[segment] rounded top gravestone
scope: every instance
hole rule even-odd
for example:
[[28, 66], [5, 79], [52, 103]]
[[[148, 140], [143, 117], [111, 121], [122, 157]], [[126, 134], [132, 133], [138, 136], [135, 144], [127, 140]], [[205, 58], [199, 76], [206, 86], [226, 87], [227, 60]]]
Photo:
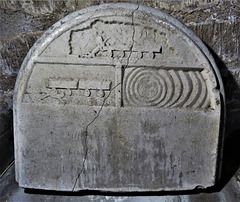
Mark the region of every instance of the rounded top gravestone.
[[219, 72], [209, 51], [195, 34], [169, 15], [151, 8], [134, 4], [105, 4], [78, 11], [64, 18], [49, 28], [30, 50], [23, 63], [15, 86], [14, 103], [14, 115], [16, 178], [20, 186], [27, 188], [67, 191], [90, 190], [115, 191], [151, 191], [186, 190], [213, 186], [218, 178], [218, 170], [221, 151], [219, 144], [221, 140], [221, 125], [224, 121], [224, 95], [223, 86]]

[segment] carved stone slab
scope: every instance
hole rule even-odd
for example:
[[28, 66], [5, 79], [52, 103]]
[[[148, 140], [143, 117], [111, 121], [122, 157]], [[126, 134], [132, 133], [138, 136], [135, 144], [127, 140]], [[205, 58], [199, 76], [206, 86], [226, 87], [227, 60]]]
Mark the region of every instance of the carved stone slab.
[[210, 53], [196, 35], [179, 22], [163, 12], [150, 8], [133, 4], [105, 4], [100, 6], [87, 8], [69, 15], [55, 24], [36, 42], [23, 62], [15, 88], [14, 105], [15, 153], [16, 165], [16, 178], [21, 187], [67, 191], [90, 190], [117, 191], [143, 191], [186, 190], [213, 186], [218, 178], [218, 169], [221, 150], [221, 133], [220, 124], [224, 122], [224, 95], [222, 83], [219, 73]]

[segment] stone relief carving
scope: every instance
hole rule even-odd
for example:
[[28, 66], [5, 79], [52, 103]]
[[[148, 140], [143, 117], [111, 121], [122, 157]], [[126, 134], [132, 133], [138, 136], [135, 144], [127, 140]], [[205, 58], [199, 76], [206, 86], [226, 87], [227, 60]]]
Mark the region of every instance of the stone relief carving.
[[[165, 33], [162, 33], [157, 30], [150, 27], [142, 27], [138, 24], [134, 24], [135, 33], [134, 35], [134, 39], [132, 39], [133, 32], [133, 30], [128, 28], [134, 26], [128, 22], [124, 23], [120, 21], [112, 21], [94, 20], [89, 27], [85, 27], [81, 29], [71, 30], [70, 34], [69, 45], [69, 55], [78, 55], [79, 58], [109, 57], [118, 58], [125, 58], [129, 56], [130, 52], [135, 55], [140, 59], [146, 57], [153, 59], [158, 55], [162, 53], [162, 44], [159, 44], [159, 42], [164, 42], [167, 47], [167, 38]], [[134, 41], [134, 46], [132, 47], [132, 40]], [[111, 26], [111, 29], [110, 29], [106, 26]], [[77, 41], [82, 43], [76, 43]]]
[[[24, 101], [28, 103], [51, 103], [54, 99], [59, 104], [83, 104], [80, 102], [76, 102], [76, 100], [81, 100], [83, 96], [85, 98], [83, 99], [94, 97], [97, 99], [104, 99], [105, 95], [110, 92], [111, 86], [111, 81], [103, 80], [104, 81], [92, 80], [87, 80], [67, 78], [59, 78], [57, 79], [51, 78], [47, 79], [46, 78], [45, 86], [42, 90], [41, 93], [37, 94], [26, 93]], [[95, 101], [95, 105], [99, 105], [96, 103]], [[92, 104], [90, 103], [90, 105], [94, 105]]]
[[133, 68], [126, 77], [124, 84], [124, 103], [126, 103], [126, 106], [137, 106], [146, 107], [150, 106], [163, 107], [187, 107], [195, 109], [197, 108], [201, 108], [205, 109], [209, 107], [210, 103], [208, 96], [207, 87], [202, 76], [201, 72], [197, 71], [170, 70], [142, 68]]
[[14, 102], [16, 177], [21, 187], [67, 191], [90, 190], [113, 191], [154, 191], [189, 190], [198, 187], [209, 187], [214, 185], [218, 177], [216, 172], [219, 159], [220, 125], [224, 119], [223, 112], [224, 93], [218, 70], [207, 49], [197, 37], [179, 22], [160, 11], [133, 4], [104, 4], [99, 7], [88, 8], [73, 14], [58, 22], [36, 43], [23, 63], [16, 86]]
[[[118, 80], [123, 82], [123, 93], [122, 90], [120, 99], [122, 104], [114, 104], [123, 107], [131, 106], [140, 107], [162, 107], [173, 108], [178, 107], [182, 108], [205, 109], [211, 107], [207, 87], [202, 73], [203, 69], [197, 69], [193, 71], [185, 70], [154, 68], [148, 68], [138, 67], [132, 68], [128, 67], [122, 71], [115, 71], [115, 77], [120, 79]], [[51, 78], [46, 79], [41, 93], [37, 94], [26, 93], [24, 101], [26, 102], [45, 103], [51, 103], [53, 99], [57, 100], [59, 104], [85, 104], [82, 102], [75, 102], [78, 100], [94, 97], [98, 99], [104, 98], [110, 92], [112, 81], [102, 80], [103, 81], [95, 80], [90, 80], [66, 78], [61, 78], [57, 79]], [[96, 106], [100, 103], [95, 102]], [[113, 82], [118, 84], [118, 81]], [[93, 95], [92, 92], [96, 92]], [[91, 105], [95, 104], [89, 103]]]
[[[112, 81], [118, 78], [114, 83], [121, 83], [121, 87], [120, 98], [117, 102], [109, 105], [123, 107], [131, 106], [148, 107], [164, 107], [173, 108], [178, 107], [182, 108], [205, 109], [210, 107], [210, 102], [207, 87], [205, 83], [205, 79], [201, 72], [204, 68], [199, 67], [192, 71], [187, 70], [196, 68], [190, 68], [179, 67], [167, 68], [158, 66], [158, 62], [162, 61], [164, 52], [173, 57], [178, 58], [181, 64], [180, 53], [175, 53], [175, 49], [171, 44], [173, 40], [171, 36], [169, 38], [163, 30], [160, 31], [150, 26], [143, 26], [138, 23], [133, 24], [129, 22], [124, 22], [116, 20], [109, 20], [97, 19], [92, 21], [86, 26], [80, 29], [73, 29], [69, 31], [69, 38], [68, 42], [69, 50], [69, 55], [76, 56], [80, 59], [76, 64], [81, 64], [88, 65], [85, 61], [81, 62], [82, 59], [88, 59], [90, 64], [92, 59], [103, 58], [111, 58], [117, 61], [123, 70], [118, 72], [114, 61], [111, 65], [115, 68], [115, 76]], [[104, 81], [106, 78], [99, 80], [92, 81], [80, 78], [66, 78], [62, 77], [57, 80], [45, 79], [49, 80], [46, 86], [43, 86], [41, 95], [26, 93], [24, 98], [24, 102], [47, 103], [56, 102], [60, 104], [95, 105], [101, 105], [102, 99], [106, 94], [110, 92], [111, 81]], [[141, 61], [151, 65], [145, 70], [142, 66]], [[89, 102], [85, 99], [95, 97], [97, 100]], [[129, 73], [130, 66], [135, 66], [135, 70]], [[96, 91], [97, 94], [92, 95], [91, 91]], [[126, 64], [131, 59], [133, 64]], [[105, 65], [103, 61], [98, 64]], [[152, 65], [151, 61], [157, 61]], [[151, 89], [146, 90], [150, 85]], [[107, 89], [104, 85], [108, 85]], [[122, 60], [126, 59], [125, 63]]]

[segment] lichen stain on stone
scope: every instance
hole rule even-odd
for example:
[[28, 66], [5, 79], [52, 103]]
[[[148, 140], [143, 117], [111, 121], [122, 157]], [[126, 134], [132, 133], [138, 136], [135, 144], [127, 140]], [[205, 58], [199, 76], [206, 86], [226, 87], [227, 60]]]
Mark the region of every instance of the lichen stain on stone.
[[149, 134], [153, 134], [158, 132], [160, 127], [159, 124], [153, 123], [146, 121], [142, 122], [141, 121], [141, 126], [143, 130], [144, 133]]

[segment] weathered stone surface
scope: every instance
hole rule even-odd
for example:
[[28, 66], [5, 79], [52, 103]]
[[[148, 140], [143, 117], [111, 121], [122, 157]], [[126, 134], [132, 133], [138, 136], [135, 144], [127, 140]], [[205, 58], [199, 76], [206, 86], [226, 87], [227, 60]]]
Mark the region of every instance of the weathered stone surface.
[[233, 177], [224, 188], [220, 192], [214, 193], [202, 193], [186, 195], [181, 194], [169, 196], [159, 194], [158, 196], [148, 193], [144, 196], [141, 192], [138, 196], [128, 196], [123, 194], [115, 196], [111, 193], [105, 193], [105, 194], [98, 192], [86, 192], [79, 194], [78, 193], [70, 195], [70, 194], [66, 195], [62, 194], [56, 194], [56, 192], [47, 191], [39, 191], [29, 190], [27, 191], [19, 187], [15, 180], [14, 169], [13, 165], [0, 180], [0, 200], [3, 201], [23, 202], [30, 201], [56, 201], [60, 202], [71, 201], [77, 202], [96, 201], [113, 202], [117, 201], [126, 202], [144, 202], [148, 201], [155, 202], [164, 202], [168, 201], [173, 202], [177, 202], [181, 201], [188, 202], [211, 201], [240, 201], [240, 193], [239, 188], [236, 181]]
[[11, 39], [6, 40], [2, 40], [0, 46], [1, 44], [0, 51], [0, 67], [2, 71], [1, 73], [4, 75], [8, 75], [15, 76], [17, 75], [22, 62], [26, 54], [39, 36], [43, 33], [42, 32], [38, 32], [36, 33], [28, 34], [19, 36]]
[[0, 201], [15, 201], [19, 202], [34, 201], [56, 201], [60, 202], [71, 201], [77, 202], [96, 201], [113, 202], [117, 201], [126, 202], [144, 202], [148, 201], [155, 202], [164, 202], [168, 201], [173, 202], [177, 202], [181, 201], [188, 202], [211, 201], [240, 201], [240, 194], [239, 187], [233, 177], [224, 188], [220, 192], [214, 193], [202, 193], [186, 195], [181, 194], [169, 196], [159, 194], [159, 196], [149, 193], [144, 196], [141, 192], [138, 196], [129, 196], [122, 194], [119, 196], [115, 196], [110, 193], [105, 194], [97, 192], [86, 192], [79, 194], [78, 193], [70, 195], [56, 194], [56, 192], [36, 191], [32, 190], [27, 192], [23, 189], [19, 187], [15, 180], [14, 169], [13, 165], [0, 180]]
[[238, 169], [237, 174], [237, 182], [240, 188], [240, 169]]
[[15, 83], [16, 77], [20, 68], [21, 64], [23, 60], [26, 55], [26, 52], [29, 50], [36, 40], [42, 33], [43, 32], [38, 32], [36, 33], [31, 33], [20, 35], [17, 37], [10, 38], [6, 39], [0, 39], [0, 110], [3, 110], [8, 109], [6, 110], [12, 109], [12, 100], [13, 90]]
[[0, 5], [1, 8], [16, 11], [22, 11], [31, 15], [36, 16], [48, 15], [53, 13], [57, 13], [70, 12], [92, 5], [95, 5], [99, 2], [96, 0], [40, 0], [42, 1], [36, 0], [30, 0], [24, 1], [14, 0], [8, 1], [10, 0], [1, 0]]
[[30, 51], [23, 64], [19, 74], [15, 90], [14, 102], [16, 178], [21, 187], [73, 191], [82, 190], [137, 191], [184, 190], [213, 186], [218, 178], [218, 166], [221, 150], [219, 145], [221, 141], [220, 124], [224, 119], [224, 94], [221, 78], [211, 55], [205, 46], [190, 30], [168, 15], [154, 9], [132, 4], [107, 4], [78, 11], [61, 20], [48, 30], [38, 41]]
[[[137, 3], [144, 4], [155, 8], [159, 8], [169, 10], [179, 10], [177, 11], [187, 8], [203, 8], [207, 6], [215, 5], [220, 3], [221, 4], [227, 1], [221, 0], [179, 0], [132, 0], [131, 2]], [[128, 2], [130, 2], [131, 1], [127, 0], [101, 0], [98, 2], [107, 3]], [[233, 0], [230, 2], [237, 2], [237, 0]]]

